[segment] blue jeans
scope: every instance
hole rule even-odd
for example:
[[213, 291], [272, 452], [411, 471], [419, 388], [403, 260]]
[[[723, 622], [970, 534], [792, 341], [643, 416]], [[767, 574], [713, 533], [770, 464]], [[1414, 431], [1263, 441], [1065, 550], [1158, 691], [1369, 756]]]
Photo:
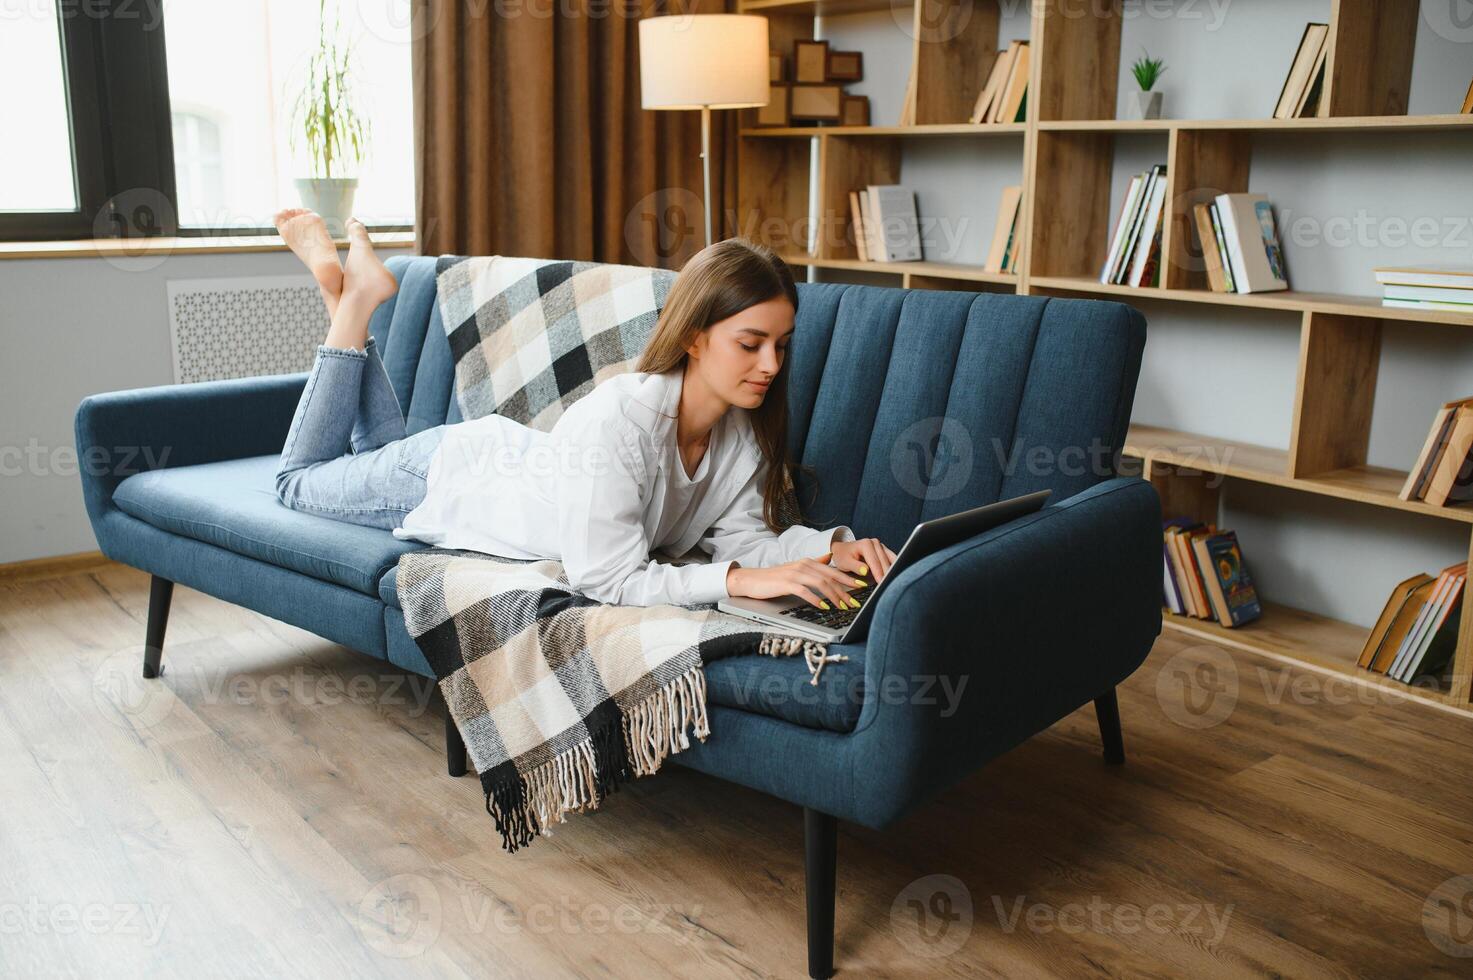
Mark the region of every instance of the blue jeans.
[[392, 529], [424, 498], [429, 461], [447, 426], [438, 425], [407, 436], [404, 417], [375, 343], [370, 336], [363, 351], [319, 346], [284, 445], [276, 478], [277, 497], [289, 508], [356, 524]]

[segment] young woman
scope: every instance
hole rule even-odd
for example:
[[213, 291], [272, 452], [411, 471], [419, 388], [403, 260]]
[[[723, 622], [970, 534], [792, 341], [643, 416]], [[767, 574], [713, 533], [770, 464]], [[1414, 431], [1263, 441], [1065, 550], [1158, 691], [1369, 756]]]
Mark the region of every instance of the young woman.
[[[795, 593], [820, 608], [857, 604], [848, 592], [885, 576], [896, 555], [876, 538], [855, 539], [850, 528], [779, 527], [777, 503], [788, 467], [785, 354], [794, 326], [798, 298], [789, 267], [769, 249], [737, 238], [715, 243], [695, 255], [677, 277], [635, 371], [607, 378], [569, 407], [545, 433], [499, 415], [440, 425], [410, 435], [367, 324], [374, 309], [398, 288], [356, 218], [347, 222], [350, 245], [344, 266], [320, 216], [295, 208], [278, 213], [275, 226], [316, 278], [331, 317], [329, 333], [319, 348], [285, 443], [277, 478], [277, 496], [289, 508], [390, 530], [399, 538], [513, 558], [560, 559], [573, 588], [600, 601], [636, 605], [705, 603], [736, 595], [767, 599]], [[650, 559], [655, 548], [680, 558], [695, 544], [711, 554], [711, 561], [680, 565]]]

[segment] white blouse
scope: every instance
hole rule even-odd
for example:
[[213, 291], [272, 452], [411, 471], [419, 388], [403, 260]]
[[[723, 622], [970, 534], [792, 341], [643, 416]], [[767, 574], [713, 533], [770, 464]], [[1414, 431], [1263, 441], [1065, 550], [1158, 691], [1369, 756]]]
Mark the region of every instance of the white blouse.
[[[608, 377], [567, 409], [546, 434], [498, 414], [449, 425], [428, 466], [426, 496], [392, 532], [396, 538], [514, 558], [561, 560], [572, 588], [602, 602], [631, 605], [711, 603], [729, 597], [725, 578], [733, 561], [748, 567], [766, 567], [828, 552], [834, 542], [856, 539], [848, 526], [822, 530], [797, 525], [775, 535], [762, 520], [766, 464], [752, 434], [749, 410], [732, 405], [717, 422], [695, 475], [686, 475], [676, 444], [676, 416], [683, 380], [683, 368], [663, 373], [627, 372]], [[679, 565], [650, 558], [652, 549], [683, 559], [696, 545], [711, 558]]]

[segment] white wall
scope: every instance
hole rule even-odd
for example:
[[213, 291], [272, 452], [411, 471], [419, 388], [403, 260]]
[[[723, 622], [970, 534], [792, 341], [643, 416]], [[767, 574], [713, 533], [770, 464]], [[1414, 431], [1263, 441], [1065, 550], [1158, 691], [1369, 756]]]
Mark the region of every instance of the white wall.
[[4, 382], [0, 389], [0, 563], [97, 550], [85, 511], [77, 469], [73, 425], [78, 402], [92, 393], [172, 383], [172, 357], [166, 293], [168, 279], [277, 276], [303, 272], [302, 264], [288, 251], [116, 259], [0, 259], [0, 348]]
[[[1292, 284], [1296, 289], [1374, 295], [1379, 291], [1370, 270], [1379, 265], [1473, 263], [1473, 135], [1461, 133], [1258, 134], [1254, 139], [1250, 189], [1269, 195], [1278, 209]], [[1370, 627], [1395, 581], [1467, 558], [1467, 525], [1232, 480], [1225, 489], [1222, 523], [1237, 530], [1260, 591], [1269, 598]], [[1299, 339], [1300, 316], [1141, 300], [1132, 302], [1149, 318], [1148, 340], [1133, 421], [1281, 448], [1288, 447]], [[1168, 62], [1161, 83], [1167, 116], [1184, 119], [1269, 116], [1306, 21], [1329, 19], [1329, 0], [1195, 0], [1174, 4], [1127, 0], [1121, 46], [1120, 113], [1132, 85], [1127, 64], [1145, 51]], [[1369, 453], [1371, 464], [1409, 469], [1439, 403], [1473, 393], [1473, 331], [1387, 321]], [[998, 189], [1021, 165], [1021, 144], [998, 139], [906, 141], [900, 180], [916, 185], [921, 216], [961, 215], [976, 229], [954, 252], [928, 248], [927, 257], [981, 263], [994, 220]], [[1453, 9], [1463, 0], [1421, 0], [1409, 109], [1414, 115], [1458, 111], [1473, 74], [1473, 22], [1465, 26]], [[887, 13], [826, 18], [822, 33], [837, 47], [863, 49], [868, 80], [854, 92], [871, 95], [876, 123], [895, 122], [909, 66], [911, 40]], [[1166, 159], [1166, 136], [1134, 133], [1116, 139], [1113, 210], [1131, 174]], [[1026, 4], [1005, 0], [1001, 42], [1027, 35]], [[855, 277], [824, 271], [815, 278], [897, 284], [895, 277]]]

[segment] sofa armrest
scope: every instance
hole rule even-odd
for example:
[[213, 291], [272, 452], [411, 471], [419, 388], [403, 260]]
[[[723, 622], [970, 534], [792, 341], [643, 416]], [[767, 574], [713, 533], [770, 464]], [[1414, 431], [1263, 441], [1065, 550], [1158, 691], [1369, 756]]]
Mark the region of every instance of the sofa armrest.
[[159, 386], [95, 394], [82, 399], [75, 416], [75, 437], [85, 502], [93, 526], [110, 506], [114, 488], [127, 477], [142, 471], [280, 453], [308, 375], [303, 373]]
[[[1113, 688], [1143, 662], [1161, 628], [1160, 501], [1153, 486], [1137, 478], [1113, 478], [1040, 511], [953, 545], [904, 570], [880, 601], [866, 646], [865, 703], [854, 734], [868, 744], [856, 746], [852, 784], [858, 806], [880, 827], [984, 763]], [[865, 772], [864, 758], [898, 760]]]

